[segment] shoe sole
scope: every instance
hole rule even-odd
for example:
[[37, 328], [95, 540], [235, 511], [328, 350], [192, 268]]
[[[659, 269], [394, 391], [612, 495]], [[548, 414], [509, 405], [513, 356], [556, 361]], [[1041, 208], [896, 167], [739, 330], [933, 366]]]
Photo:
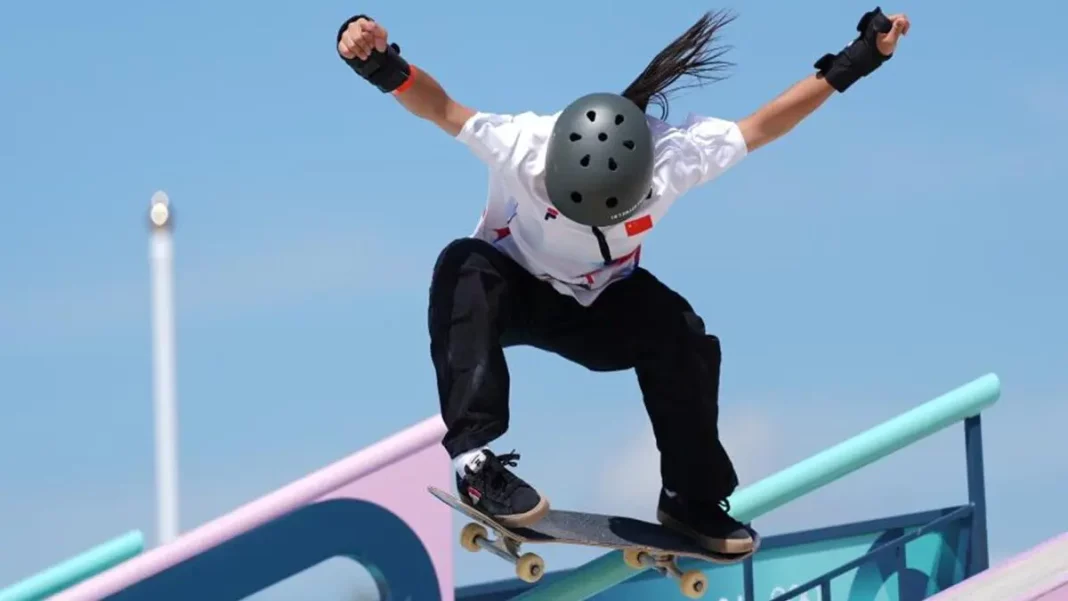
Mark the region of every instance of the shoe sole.
[[537, 522], [548, 514], [550, 507], [549, 501], [545, 496], [541, 496], [540, 500], [536, 506], [527, 512], [515, 514], [492, 516], [494, 520], [498, 521], [501, 525], [509, 527], [527, 527]]
[[684, 524], [661, 510], [657, 511], [657, 519], [664, 526], [693, 539], [703, 547], [713, 552], [728, 554], [744, 554], [752, 551], [754, 542], [752, 538], [744, 539], [728, 539], [714, 538], [700, 533]]

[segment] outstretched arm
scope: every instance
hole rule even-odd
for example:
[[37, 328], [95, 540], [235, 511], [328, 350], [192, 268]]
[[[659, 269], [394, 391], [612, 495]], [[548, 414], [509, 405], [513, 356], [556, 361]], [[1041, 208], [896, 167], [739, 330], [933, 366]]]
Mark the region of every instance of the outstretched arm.
[[738, 124], [746, 143], [747, 149], [751, 152], [783, 136], [824, 103], [836, 91], [825, 79], [812, 75], [795, 84], [777, 98], [766, 104], [752, 114], [741, 120]]
[[410, 87], [396, 95], [396, 100], [412, 114], [432, 122], [451, 136], [455, 137], [475, 111], [453, 100], [436, 80], [426, 72], [421, 70], [413, 72]]
[[[786, 134], [828, 100], [835, 91], [843, 91], [857, 79], [869, 73], [893, 54], [900, 37], [907, 34], [910, 23], [904, 14], [885, 16], [877, 9], [865, 15], [858, 27], [861, 33], [856, 42], [837, 56], [829, 55], [817, 63], [817, 67], [823, 67], [821, 74], [814, 74], [796, 83], [781, 95], [742, 120], [738, 124], [750, 152], [773, 141]], [[873, 56], [874, 52], [882, 56]]]
[[382, 25], [366, 17], [361, 16], [345, 24], [338, 36], [338, 52], [355, 71], [383, 90], [392, 93], [399, 103], [414, 115], [432, 122], [453, 137], [459, 134], [464, 124], [476, 112], [453, 100], [432, 76], [401, 59], [395, 46], [391, 49], [388, 40], [388, 33]]

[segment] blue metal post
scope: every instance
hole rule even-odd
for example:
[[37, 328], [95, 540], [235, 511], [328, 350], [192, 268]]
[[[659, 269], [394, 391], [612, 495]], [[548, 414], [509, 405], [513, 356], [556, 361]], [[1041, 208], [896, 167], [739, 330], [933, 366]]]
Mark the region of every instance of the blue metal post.
[[743, 562], [743, 581], [744, 601], [756, 601], [755, 597], [754, 574], [754, 564], [753, 557], [751, 556]]
[[973, 507], [972, 522], [972, 543], [970, 557], [968, 563], [968, 577], [972, 576], [987, 569], [989, 565], [989, 559], [984, 468], [982, 443], [981, 418], [978, 414], [966, 419], [964, 423], [967, 470], [967, 480], [969, 500]]
[[898, 586], [898, 594], [897, 598], [901, 601], [915, 601], [914, 598], [907, 597], [907, 591], [906, 587], [908, 583], [906, 578], [907, 564], [907, 546], [903, 544], [897, 547], [894, 551], [894, 559], [898, 576], [897, 580]]

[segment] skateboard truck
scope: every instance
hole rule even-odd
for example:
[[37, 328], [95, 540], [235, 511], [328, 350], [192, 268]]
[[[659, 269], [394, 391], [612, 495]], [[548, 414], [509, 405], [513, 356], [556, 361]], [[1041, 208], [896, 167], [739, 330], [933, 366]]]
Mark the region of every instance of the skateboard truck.
[[699, 598], [706, 592], [708, 585], [708, 578], [701, 570], [691, 570], [683, 572], [677, 565], [675, 556], [670, 554], [656, 554], [637, 548], [628, 548], [623, 550], [624, 563], [630, 568], [638, 570], [648, 568], [654, 569], [663, 575], [675, 579], [678, 583], [683, 595], [689, 598]]
[[754, 547], [746, 553], [730, 554], [711, 551], [696, 544], [690, 539], [663, 526], [626, 517], [555, 509], [532, 525], [515, 529], [497, 521], [449, 493], [431, 486], [429, 492], [448, 506], [475, 521], [467, 524], [462, 528], [459, 541], [462, 548], [470, 552], [485, 550], [514, 565], [516, 574], [522, 582], [533, 583], [539, 581], [545, 573], [545, 561], [535, 553], [521, 553], [521, 545], [528, 544], [559, 543], [623, 551], [623, 562], [633, 570], [655, 569], [660, 575], [676, 580], [684, 597], [696, 599], [708, 594], [709, 584], [706, 574], [698, 569], [682, 571], [677, 563], [680, 558], [692, 558], [719, 565], [735, 565], [750, 557], [759, 546], [759, 535], [754, 534]]
[[534, 553], [519, 554], [521, 543], [510, 538], [498, 534], [498, 538], [491, 540], [485, 527], [476, 523], [469, 523], [461, 530], [460, 541], [461, 545], [466, 551], [475, 552], [483, 549], [515, 565], [515, 570], [518, 577], [525, 582], [531, 583], [538, 582], [544, 573], [544, 562], [542, 558]]
[[[521, 543], [509, 537], [498, 534], [498, 538], [491, 539], [486, 528], [479, 523], [469, 523], [461, 529], [460, 539], [461, 547], [470, 552], [487, 551], [515, 565], [515, 570], [518, 577], [525, 582], [536, 583], [544, 573], [544, 562], [541, 557], [534, 553], [520, 554]], [[707, 576], [700, 570], [683, 571], [678, 567], [675, 556], [670, 554], [657, 554], [637, 548], [628, 548], [623, 551], [624, 563], [634, 569], [654, 569], [663, 575], [675, 579], [678, 583], [683, 595], [689, 598], [700, 598], [706, 592], [708, 584]]]

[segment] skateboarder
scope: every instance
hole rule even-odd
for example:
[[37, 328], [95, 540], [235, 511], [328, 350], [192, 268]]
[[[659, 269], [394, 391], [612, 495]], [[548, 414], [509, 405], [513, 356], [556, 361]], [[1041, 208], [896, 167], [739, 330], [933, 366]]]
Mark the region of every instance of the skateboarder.
[[[716, 33], [733, 18], [722, 13], [707, 13], [659, 54], [621, 94], [586, 94], [553, 115], [478, 112], [453, 100], [431, 75], [405, 60], [382, 24], [363, 14], [345, 21], [337, 35], [338, 53], [354, 71], [416, 115], [436, 125], [468, 147], [489, 169], [489, 199], [474, 234], [449, 243], [439, 255], [430, 282], [428, 320], [431, 352], [447, 434], [442, 443], [454, 461], [459, 495], [467, 502], [510, 526], [535, 522], [549, 510], [548, 498], [514, 472], [518, 454], [494, 454], [488, 446], [509, 427], [509, 376], [502, 348], [523, 344], [550, 351], [595, 371], [635, 370], [660, 453], [662, 482], [657, 517], [663, 524], [683, 532], [711, 550], [726, 553], [748, 552], [754, 542], [750, 532], [730, 516], [726, 500], [739, 483], [732, 463], [720, 442], [717, 430], [720, 344], [687, 301], [638, 264], [643, 240], [680, 196], [722, 174], [752, 152], [785, 134], [837, 92], [842, 92], [887, 61], [910, 24], [904, 15], [886, 16], [877, 8], [861, 18], [856, 39], [841, 51], [818, 59], [811, 74], [739, 122], [692, 115], [676, 126], [666, 122], [669, 92], [686, 77], [686, 85], [715, 79], [726, 66]], [[600, 58], [587, 55], [576, 69], [594, 68]], [[650, 103], [661, 106], [661, 119], [645, 114]], [[500, 85], [502, 73], [486, 74], [488, 85]], [[578, 458], [573, 469], [588, 469], [589, 461]]]

